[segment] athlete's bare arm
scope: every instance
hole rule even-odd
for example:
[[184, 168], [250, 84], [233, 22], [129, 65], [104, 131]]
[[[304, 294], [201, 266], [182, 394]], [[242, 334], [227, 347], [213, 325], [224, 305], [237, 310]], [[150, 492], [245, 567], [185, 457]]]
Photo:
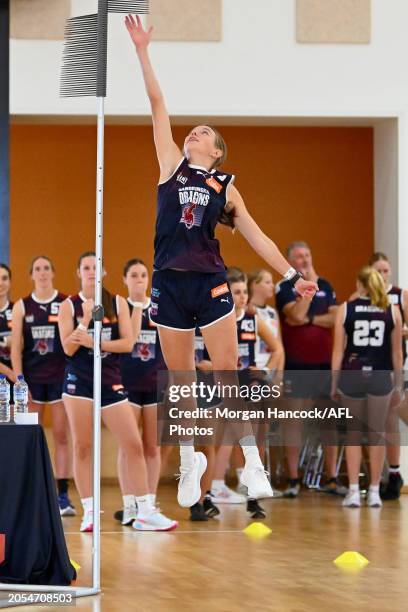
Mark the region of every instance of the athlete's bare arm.
[[395, 324], [391, 334], [392, 361], [393, 365], [396, 389], [403, 390], [403, 363], [402, 340], [402, 319], [400, 311], [398, 307], [392, 304], [393, 315]]
[[282, 344], [274, 335], [267, 323], [259, 318], [257, 319], [257, 332], [262, 340], [263, 340], [271, 352], [271, 355], [266, 365], [267, 369], [274, 369], [282, 371], [284, 364], [284, 353]]
[[72, 303], [67, 298], [60, 306], [58, 316], [58, 325], [61, 342], [64, 351], [66, 355], [71, 356], [79, 349], [81, 345], [77, 340], [77, 335], [75, 334], [73, 317], [72, 312]]
[[133, 337], [133, 343], [135, 344], [140, 334], [141, 329], [142, 325], [142, 320], [143, 310], [142, 308], [138, 308], [134, 307], [132, 312], [131, 319], [131, 325]]
[[403, 324], [402, 333], [404, 338], [408, 340], [408, 326], [407, 328], [408, 322], [408, 291], [404, 289], [402, 292], [402, 298], [404, 317], [405, 323], [405, 327]]
[[151, 106], [155, 146], [160, 168], [160, 182], [166, 180], [174, 171], [183, 155], [176, 144], [173, 139], [171, 126], [163, 95], [151, 64], [148, 52], [148, 47], [151, 40], [152, 27], [147, 31], [144, 30], [139, 16], [134, 17], [129, 14], [125, 19], [125, 24], [135, 47], [141, 67], [146, 90]]
[[331, 397], [336, 400], [338, 396], [337, 390], [338, 382], [344, 353], [346, 334], [345, 336], [344, 324], [343, 326], [346, 310], [346, 303], [344, 303], [337, 309], [334, 331], [334, 339], [331, 364], [332, 374], [332, 378]]
[[2, 363], [0, 363], [0, 374], [3, 374], [12, 381], [14, 382], [16, 381], [16, 377], [13, 370], [4, 364]]
[[132, 328], [128, 306], [125, 299], [118, 295], [118, 306], [119, 314], [118, 312], [119, 334], [120, 338], [116, 340], [104, 341], [101, 342], [101, 347], [102, 351], [117, 353], [127, 353], [132, 351], [134, 345]]
[[11, 346], [11, 359], [13, 371], [16, 376], [22, 374], [22, 361], [23, 339], [23, 325], [24, 313], [22, 300], [18, 300], [14, 305], [12, 311], [12, 330], [11, 339], [12, 337]]
[[[242, 197], [234, 185], [230, 185], [228, 192], [228, 202], [225, 208], [227, 212], [234, 211], [234, 223], [236, 227], [252, 247], [268, 264], [283, 276], [288, 271], [291, 266], [283, 256], [274, 242], [264, 234], [247, 210]], [[315, 282], [299, 279], [296, 284], [296, 289], [299, 294], [313, 296], [318, 288]]]

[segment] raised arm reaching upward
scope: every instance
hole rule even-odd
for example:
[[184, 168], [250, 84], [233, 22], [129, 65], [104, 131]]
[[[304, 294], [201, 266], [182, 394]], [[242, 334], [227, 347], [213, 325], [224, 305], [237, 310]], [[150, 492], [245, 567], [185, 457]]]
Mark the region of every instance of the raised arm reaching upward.
[[150, 101], [152, 116], [155, 147], [160, 168], [160, 182], [166, 180], [174, 171], [180, 161], [182, 154], [179, 148], [173, 140], [171, 126], [163, 95], [151, 64], [149, 56], [148, 49], [151, 40], [152, 26], [147, 32], [143, 27], [139, 16], [134, 17], [128, 14], [125, 19], [126, 27], [135, 46], [136, 51], [142, 70], [146, 91]]

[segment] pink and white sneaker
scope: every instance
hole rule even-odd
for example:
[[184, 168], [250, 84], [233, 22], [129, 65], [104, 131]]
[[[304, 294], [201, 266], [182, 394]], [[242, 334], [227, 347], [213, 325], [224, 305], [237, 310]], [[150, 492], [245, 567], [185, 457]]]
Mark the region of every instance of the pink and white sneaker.
[[142, 531], [170, 531], [176, 529], [178, 526], [178, 522], [174, 520], [167, 518], [166, 516], [156, 509], [146, 517], [142, 518], [136, 518], [132, 525], [135, 530]]
[[93, 532], [93, 510], [89, 510], [84, 513], [84, 514], [82, 518], [80, 529], [81, 532]]

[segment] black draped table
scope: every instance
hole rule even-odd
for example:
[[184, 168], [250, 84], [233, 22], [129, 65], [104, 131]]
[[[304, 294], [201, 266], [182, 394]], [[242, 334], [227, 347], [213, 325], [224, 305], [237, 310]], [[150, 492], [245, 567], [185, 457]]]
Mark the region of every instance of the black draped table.
[[46, 439], [41, 425], [26, 425], [0, 424], [0, 582], [16, 584], [52, 585], [69, 585], [76, 577], [76, 573], [69, 559], [58, 504], [54, 478]]

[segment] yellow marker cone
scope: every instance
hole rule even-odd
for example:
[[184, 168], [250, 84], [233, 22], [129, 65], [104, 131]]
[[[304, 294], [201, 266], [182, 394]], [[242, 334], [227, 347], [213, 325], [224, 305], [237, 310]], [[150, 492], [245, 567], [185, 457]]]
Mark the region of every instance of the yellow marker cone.
[[255, 522], [243, 529], [243, 532], [247, 535], [255, 539], [261, 539], [268, 536], [273, 531], [263, 523]]
[[76, 571], [77, 573], [81, 568], [81, 567], [78, 563], [71, 559], [70, 558], [70, 562]]
[[349, 571], [358, 571], [362, 569], [369, 564], [369, 560], [359, 553], [355, 551], [346, 551], [336, 558], [333, 562], [336, 566], [344, 570]]

